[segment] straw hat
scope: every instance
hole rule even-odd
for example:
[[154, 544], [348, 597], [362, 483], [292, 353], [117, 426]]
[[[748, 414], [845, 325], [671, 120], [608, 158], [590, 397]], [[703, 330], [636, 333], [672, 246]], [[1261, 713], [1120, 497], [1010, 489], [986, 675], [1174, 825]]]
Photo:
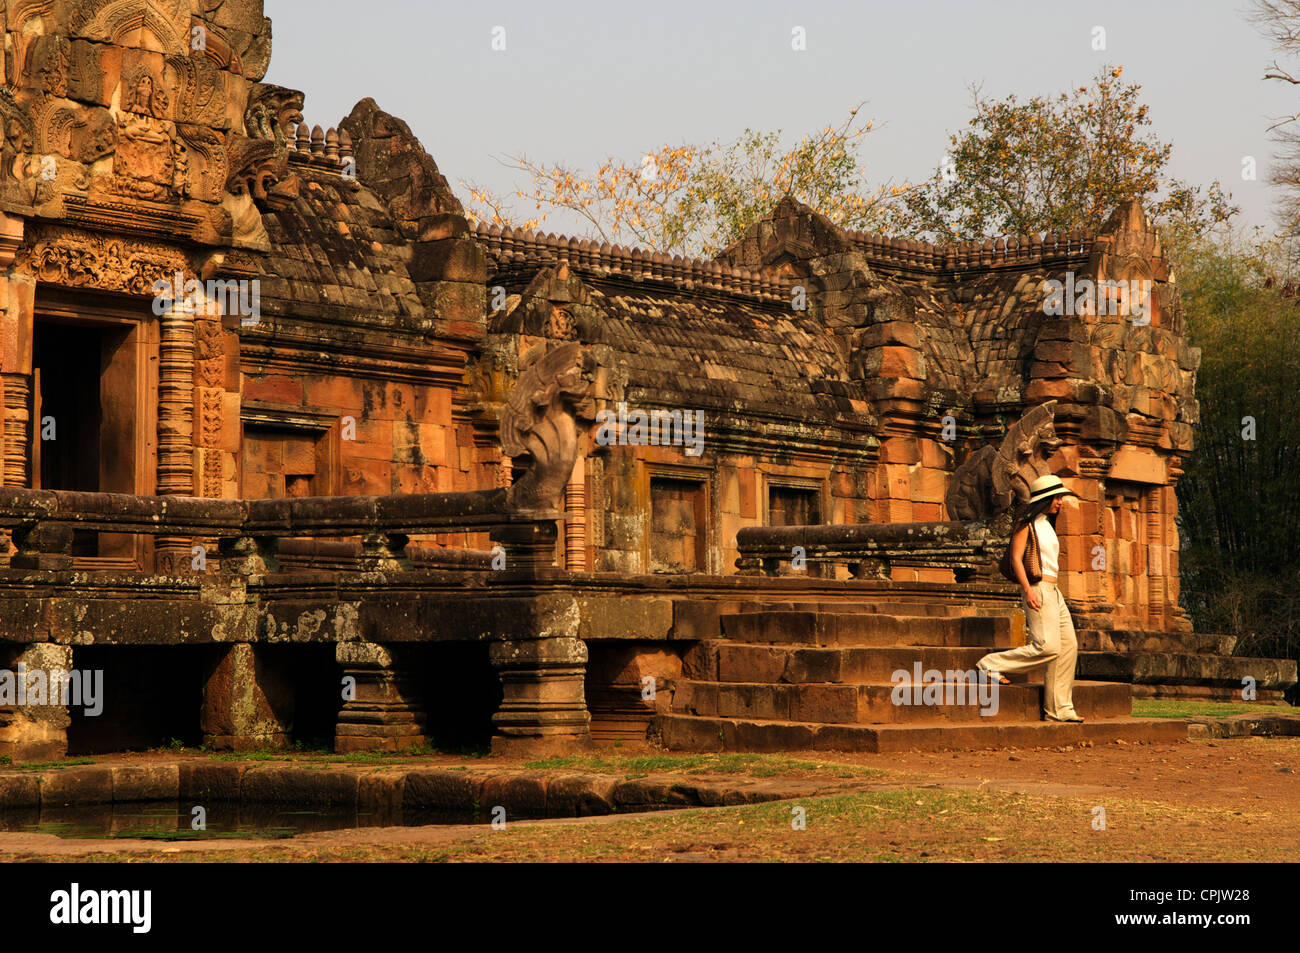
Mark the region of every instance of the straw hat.
[[1066, 487], [1056, 475], [1049, 474], [1037, 478], [1030, 485], [1030, 494], [1029, 503], [1034, 503], [1058, 495], [1065, 495], [1078, 496]]

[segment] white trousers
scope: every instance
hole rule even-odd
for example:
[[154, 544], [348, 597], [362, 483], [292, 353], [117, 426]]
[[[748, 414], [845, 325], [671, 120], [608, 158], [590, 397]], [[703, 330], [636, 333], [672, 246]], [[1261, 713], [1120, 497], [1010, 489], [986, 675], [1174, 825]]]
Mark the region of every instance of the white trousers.
[[1067, 719], [1078, 717], [1071, 700], [1078, 648], [1074, 626], [1064, 598], [1058, 586], [1052, 582], [1040, 582], [1036, 587], [1042, 602], [1041, 609], [1032, 609], [1026, 601], [1022, 601], [1026, 617], [1026, 645], [983, 657], [976, 665], [984, 671], [1006, 674], [1027, 672], [1045, 664], [1044, 714], [1050, 718]]

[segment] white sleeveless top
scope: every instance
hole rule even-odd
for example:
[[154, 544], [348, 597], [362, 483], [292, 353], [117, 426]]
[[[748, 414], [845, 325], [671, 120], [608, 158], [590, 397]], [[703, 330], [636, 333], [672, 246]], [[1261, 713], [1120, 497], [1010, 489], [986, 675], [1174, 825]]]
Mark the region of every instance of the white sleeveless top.
[[1041, 567], [1044, 577], [1058, 577], [1059, 545], [1059, 538], [1045, 515], [1040, 515], [1035, 521], [1033, 526], [1039, 546]]

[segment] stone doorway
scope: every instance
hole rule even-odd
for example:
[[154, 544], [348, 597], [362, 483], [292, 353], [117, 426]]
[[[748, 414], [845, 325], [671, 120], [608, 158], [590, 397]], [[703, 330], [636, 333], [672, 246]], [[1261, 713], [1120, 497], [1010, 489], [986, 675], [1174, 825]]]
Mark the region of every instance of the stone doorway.
[[[155, 328], [142, 320], [137, 309], [97, 302], [38, 294], [32, 341], [31, 483], [34, 488], [136, 494], [154, 492], [153, 456], [156, 437], [156, 362], [149, 360], [150, 347], [156, 355]], [[74, 537], [73, 554], [86, 568], [139, 569], [152, 564], [152, 541], [140, 535], [80, 531]]]

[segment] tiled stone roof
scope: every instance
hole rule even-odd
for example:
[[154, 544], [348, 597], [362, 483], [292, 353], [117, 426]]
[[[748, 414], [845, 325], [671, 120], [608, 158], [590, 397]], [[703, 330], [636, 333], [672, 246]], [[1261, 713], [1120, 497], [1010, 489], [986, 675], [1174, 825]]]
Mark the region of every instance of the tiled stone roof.
[[334, 171], [313, 164], [297, 169], [304, 181], [300, 196], [286, 209], [263, 216], [272, 247], [264, 262], [266, 273], [262, 280], [263, 307], [271, 314], [344, 317], [361, 324], [407, 324], [424, 320], [427, 311], [405, 266], [409, 258], [405, 239], [398, 235], [387, 207], [372, 191], [357, 182], [347, 180]]

